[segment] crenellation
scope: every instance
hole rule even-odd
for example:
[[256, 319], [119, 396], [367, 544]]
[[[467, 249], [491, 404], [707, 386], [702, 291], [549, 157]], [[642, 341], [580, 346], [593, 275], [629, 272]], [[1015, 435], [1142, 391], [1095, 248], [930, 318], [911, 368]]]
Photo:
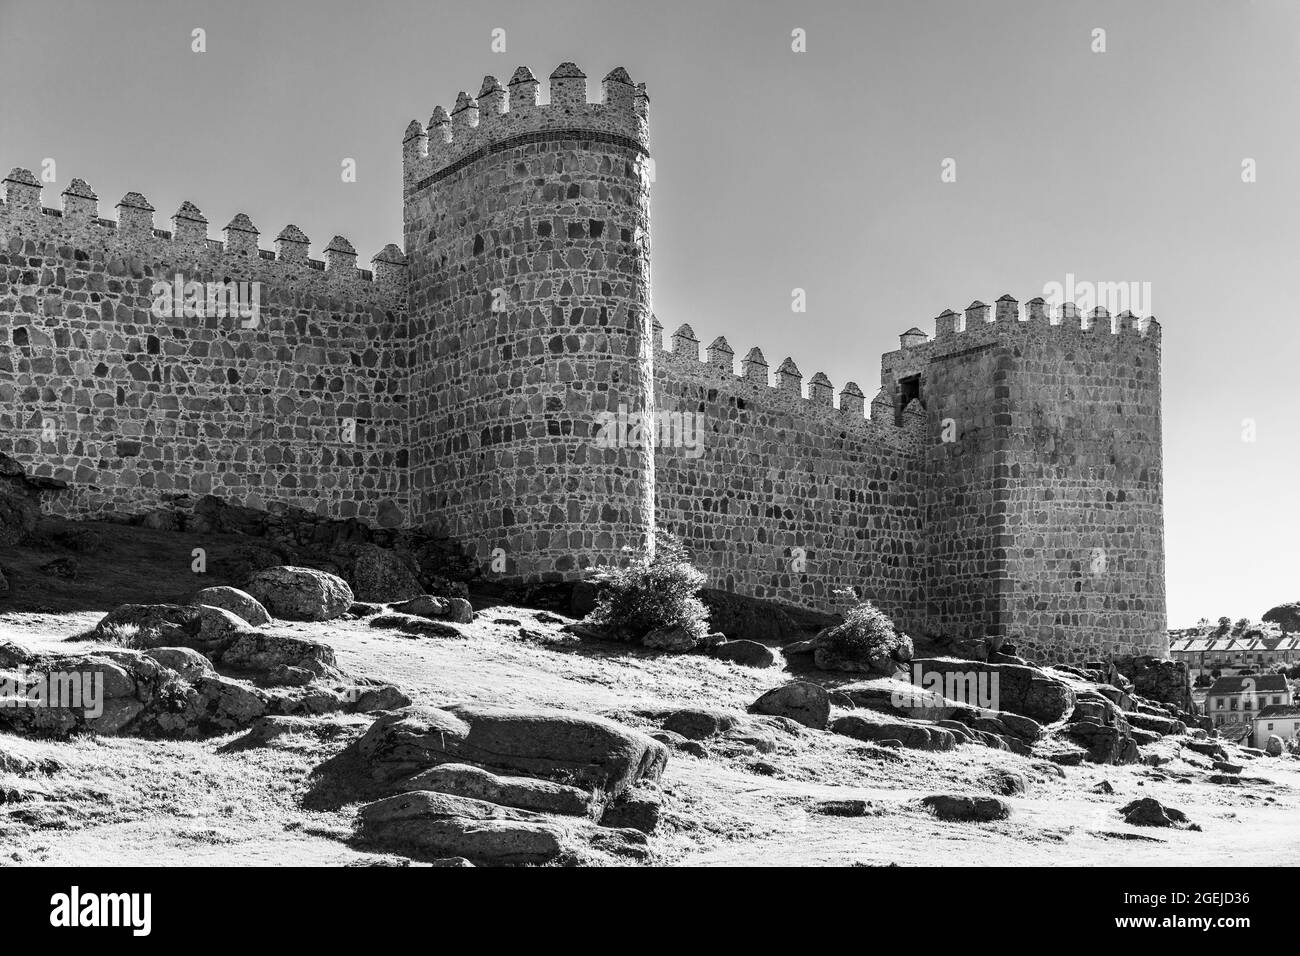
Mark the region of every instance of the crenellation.
[[119, 232], [152, 235], [154, 227], [153, 216], [155, 209], [141, 193], [128, 191], [117, 204]]
[[517, 118], [530, 116], [536, 112], [539, 106], [538, 95], [540, 84], [529, 68], [521, 65], [515, 71], [509, 83], [509, 111]]
[[61, 194], [62, 210], [65, 219], [90, 222], [98, 219], [98, 197], [87, 183], [82, 179], [74, 178]]
[[0, 184], [5, 190], [5, 201], [9, 214], [15, 217], [40, 215], [42, 207], [41, 202], [42, 187], [38, 179], [27, 169], [14, 167]]
[[256, 257], [258, 253], [258, 240], [259, 232], [245, 213], [239, 213], [223, 228], [224, 240], [224, 252], [231, 255], [239, 255]]
[[802, 396], [802, 374], [791, 357], [787, 356], [778, 368], [776, 373], [778, 389], [791, 392], [798, 396]]
[[990, 307], [979, 300], [975, 300], [965, 309], [965, 323], [962, 331], [977, 330], [988, 324]]
[[275, 259], [285, 262], [292, 262], [305, 263], [309, 256], [309, 238], [300, 228], [293, 224], [287, 224], [277, 236], [275, 242]]
[[477, 100], [469, 96], [465, 91], [460, 91], [450, 115], [451, 123], [451, 134], [453, 138], [463, 137], [468, 138], [472, 130], [478, 127], [480, 111]]
[[995, 301], [995, 322], [999, 324], [1006, 323], [1014, 323], [1019, 321], [1019, 303], [1007, 292]]
[[357, 270], [356, 262], [357, 256], [356, 250], [346, 238], [335, 235], [325, 250], [325, 269], [330, 278], [347, 279], [356, 278]]
[[635, 115], [635, 105], [637, 97], [637, 89], [624, 67], [616, 67], [607, 74], [602, 81], [603, 106], [624, 113], [630, 116]]
[[699, 361], [699, 343], [691, 326], [684, 322], [673, 334], [672, 339], [674, 353], [695, 361]]
[[171, 218], [172, 227], [171, 238], [178, 248], [200, 252], [206, 249], [208, 220], [194, 204], [188, 201], [183, 201]]
[[758, 346], [750, 350], [742, 361], [742, 375], [746, 380], [768, 386], [770, 382], [769, 373], [769, 366]]
[[484, 77], [477, 99], [479, 115], [478, 123], [483, 129], [484, 134], [490, 135], [500, 130], [503, 117], [507, 110], [507, 94], [495, 76], [488, 75]]
[[853, 381], [848, 381], [840, 393], [840, 410], [847, 417], [855, 419], [863, 419], [865, 415], [865, 396], [860, 387]]
[[833, 407], [833, 386], [829, 379], [824, 372], [816, 372], [809, 382], [808, 398], [812, 405], [826, 407]]
[[734, 369], [734, 351], [723, 336], [718, 336], [707, 348], [707, 360], [709, 364], [725, 368], [728, 373], [732, 373]]
[[550, 75], [550, 105], [564, 110], [583, 111], [587, 104], [587, 93], [586, 76], [573, 62], [566, 62], [559, 65]]
[[957, 333], [960, 315], [951, 309], [946, 309], [935, 318], [936, 331], [935, 336], [936, 341], [949, 339]]

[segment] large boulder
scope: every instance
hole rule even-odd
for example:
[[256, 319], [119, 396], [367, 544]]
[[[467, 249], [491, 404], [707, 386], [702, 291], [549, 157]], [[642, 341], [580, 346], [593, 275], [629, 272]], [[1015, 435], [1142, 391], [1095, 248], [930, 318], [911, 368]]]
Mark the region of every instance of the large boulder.
[[390, 550], [371, 544], [358, 547], [347, 578], [357, 600], [365, 602], [389, 603], [407, 600], [421, 595], [423, 590], [415, 574], [401, 556]]
[[335, 575], [309, 568], [278, 566], [256, 572], [249, 579], [245, 589], [277, 617], [293, 620], [321, 621], [334, 619], [346, 613], [355, 599], [347, 582]]
[[[949, 674], [962, 676], [967, 683], [985, 681], [994, 699], [989, 709], [1008, 711], [1028, 717], [1040, 723], [1048, 724], [1061, 720], [1073, 711], [1076, 699], [1075, 692], [1069, 684], [1036, 668], [1012, 664], [1001, 664], [950, 658], [923, 658], [912, 661], [914, 674], [921, 674], [919, 682], [923, 687], [928, 674], [940, 674], [946, 679]], [[995, 676], [997, 681], [995, 691], [993, 681]]]
[[961, 795], [932, 795], [921, 800], [921, 804], [931, 810], [940, 820], [962, 822], [987, 822], [1005, 819], [1011, 815], [1011, 807], [1006, 801], [993, 797], [976, 797]]
[[810, 682], [796, 681], [770, 690], [758, 698], [749, 708], [750, 712], [789, 718], [805, 726], [820, 730], [825, 730], [830, 711], [830, 701], [826, 690], [819, 685]]
[[429, 767], [449, 763], [472, 763], [486, 768], [534, 776], [615, 796], [641, 780], [657, 780], [667, 763], [668, 749], [660, 742], [608, 719], [560, 710], [492, 707], [466, 703], [441, 709], [407, 707], [381, 716], [355, 746], [376, 781], [391, 783]]
[[749, 667], [764, 668], [771, 666], [775, 661], [775, 656], [771, 649], [761, 643], [750, 640], [734, 640], [719, 644], [710, 651], [713, 657]]
[[1275, 757], [1281, 757], [1285, 752], [1285, 745], [1281, 737], [1277, 735], [1270, 735], [1266, 741], [1265, 752], [1268, 756]]
[[364, 806], [359, 812], [357, 835], [362, 842], [382, 848], [442, 857], [459, 856], [481, 864], [542, 864], [555, 859], [564, 849], [565, 831], [539, 814], [500, 806], [482, 800], [431, 791], [415, 791], [394, 795]]
[[190, 599], [189, 604], [195, 606], [203, 605], [221, 608], [234, 614], [253, 626], [261, 626], [271, 622], [271, 616], [258, 600], [243, 590], [226, 586], [220, 586], [201, 589]]
[[1131, 802], [1118, 809], [1128, 824], [1138, 826], [1173, 827], [1186, 826], [1189, 820], [1181, 810], [1163, 805], [1156, 798], [1146, 797]]

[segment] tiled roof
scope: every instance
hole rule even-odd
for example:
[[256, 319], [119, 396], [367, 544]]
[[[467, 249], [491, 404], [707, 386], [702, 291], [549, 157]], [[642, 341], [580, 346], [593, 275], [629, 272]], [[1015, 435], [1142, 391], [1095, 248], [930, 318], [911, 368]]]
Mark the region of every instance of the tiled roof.
[[1280, 717], [1300, 717], [1300, 705], [1294, 704], [1285, 704], [1283, 705], [1271, 705], [1260, 710], [1256, 715], [1254, 719], [1257, 721], [1261, 719]]
[[1277, 674], [1223, 677], [1217, 679], [1208, 692], [1208, 696], [1237, 694], [1245, 692], [1265, 693], [1288, 691], [1288, 684], [1284, 675]]

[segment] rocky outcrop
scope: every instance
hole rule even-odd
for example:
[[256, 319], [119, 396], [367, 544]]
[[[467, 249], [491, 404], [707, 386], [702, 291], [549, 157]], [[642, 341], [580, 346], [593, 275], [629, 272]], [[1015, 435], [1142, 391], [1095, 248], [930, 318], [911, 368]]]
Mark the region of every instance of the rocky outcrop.
[[1186, 827], [1190, 821], [1182, 811], [1163, 805], [1154, 798], [1146, 797], [1131, 802], [1120, 808], [1119, 812], [1127, 823], [1137, 826], [1166, 827]]
[[415, 573], [402, 556], [390, 550], [367, 543], [357, 548], [348, 573], [347, 579], [357, 600], [365, 602], [391, 603], [415, 598], [424, 592]]
[[28, 476], [23, 467], [14, 459], [0, 452], [0, 546], [13, 546], [23, 542], [35, 532], [40, 516], [41, 492], [66, 488], [66, 483], [56, 479]]
[[462, 856], [474, 862], [495, 865], [543, 864], [554, 860], [564, 850], [566, 831], [541, 814], [500, 806], [486, 801], [431, 791], [416, 791], [391, 796], [364, 806], [358, 814], [357, 837], [362, 843], [377, 847], [440, 856]]
[[334, 619], [347, 612], [354, 600], [354, 596], [347, 582], [335, 575], [308, 568], [281, 566], [258, 571], [249, 578], [245, 590], [262, 604], [272, 615], [289, 620], [321, 621]]
[[698, 595], [709, 611], [710, 627], [732, 640], [744, 639], [781, 645], [808, 637], [840, 620], [837, 616], [705, 587]]
[[448, 763], [470, 763], [495, 771], [533, 776], [614, 796], [642, 780], [657, 780], [666, 765], [669, 750], [661, 743], [608, 719], [560, 710], [492, 707], [464, 704], [441, 709], [410, 707], [381, 716], [354, 746], [375, 782], [394, 782], [428, 768]]
[[1186, 662], [1155, 658], [1148, 655], [1113, 657], [1111, 662], [1118, 671], [1132, 683], [1133, 690], [1142, 697], [1172, 705], [1188, 713], [1194, 710], [1189, 673]]
[[318, 714], [336, 711], [361, 712], [365, 693], [378, 703], [384, 688], [372, 685], [297, 687], [261, 687], [215, 673], [195, 660], [193, 649], [161, 648], [145, 651], [115, 648], [77, 654], [35, 654], [10, 643], [0, 648], [0, 678], [18, 690], [10, 705], [0, 710], [0, 727], [20, 734], [59, 737], [86, 732], [159, 738], [194, 738], [240, 730], [267, 714]]

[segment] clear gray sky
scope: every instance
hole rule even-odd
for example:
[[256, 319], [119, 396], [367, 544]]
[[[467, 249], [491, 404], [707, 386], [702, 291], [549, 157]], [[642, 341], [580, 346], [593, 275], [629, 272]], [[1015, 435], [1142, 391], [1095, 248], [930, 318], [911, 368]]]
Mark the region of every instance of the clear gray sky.
[[[494, 74], [504, 82], [520, 63], [544, 78], [561, 60], [576, 61], [593, 85], [617, 64], [648, 85], [657, 176], [653, 202], [655, 309], [668, 331], [688, 320], [704, 343], [723, 333], [739, 354], [758, 344], [773, 364], [791, 354], [807, 378], [821, 369], [838, 388], [852, 378], [873, 394], [882, 353], [913, 323], [930, 332], [936, 313], [1009, 292], [1023, 302], [1072, 273], [1082, 280], [1148, 282], [1164, 334], [1164, 413], [1169, 612], [1171, 626], [1222, 614], [1251, 617], [1300, 594], [1300, 322], [1291, 282], [1300, 257], [1300, 4], [1290, 0], [1146, 0], [1142, 3], [922, 0], [879, 2], [623, 2], [192, 2], [0, 0], [0, 167], [57, 165], [49, 206], [74, 175], [95, 187], [105, 216], [127, 190], [142, 191], [157, 208], [160, 227], [186, 198], [207, 214], [213, 238], [237, 211], [251, 215], [266, 247], [289, 221], [307, 231], [316, 257], [336, 232], [351, 239], [364, 260], [401, 235], [400, 143], [405, 126]], [[790, 314], [793, 287], [807, 290], [808, 314]], [[191, 53], [192, 29], [206, 30], [207, 53]], [[341, 182], [342, 159], [356, 159], [357, 183]], [[957, 182], [940, 182], [943, 159], [956, 159]], [[806, 30], [807, 52], [791, 52], [793, 29]], [[493, 29], [506, 30], [506, 53], [491, 51]], [[1092, 52], [1094, 28], [1106, 30], [1106, 53]], [[1257, 182], [1241, 182], [1245, 158], [1255, 160]], [[1255, 420], [1256, 441], [1241, 440], [1246, 418]]]

